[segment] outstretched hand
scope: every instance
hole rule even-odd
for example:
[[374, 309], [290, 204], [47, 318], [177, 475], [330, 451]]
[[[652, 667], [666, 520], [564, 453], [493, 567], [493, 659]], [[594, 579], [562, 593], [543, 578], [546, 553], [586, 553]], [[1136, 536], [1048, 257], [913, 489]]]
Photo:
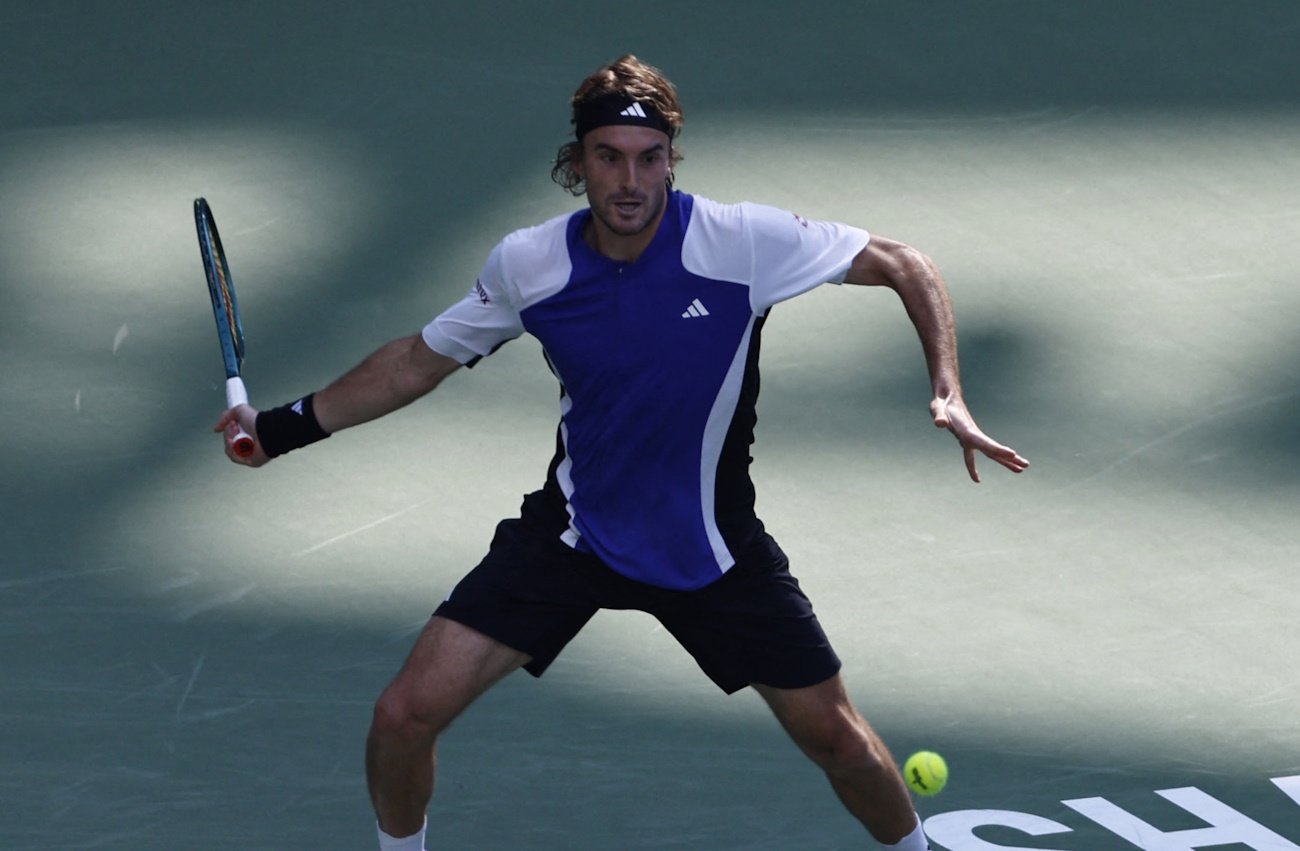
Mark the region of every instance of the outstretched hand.
[[1014, 450], [991, 439], [977, 426], [960, 396], [936, 397], [931, 403], [930, 408], [936, 427], [949, 429], [963, 447], [966, 466], [972, 480], [978, 483], [980, 478], [976, 468], [976, 449], [1014, 473], [1020, 473], [1030, 466], [1030, 462]]
[[[252, 467], [259, 467], [271, 460], [264, 451], [258, 438], [255, 426], [257, 411], [245, 403], [225, 411], [213, 428], [213, 432], [224, 433], [225, 454], [235, 463]], [[235, 450], [233, 441], [242, 428], [246, 433], [254, 438], [254, 451], [249, 457], [240, 456]]]

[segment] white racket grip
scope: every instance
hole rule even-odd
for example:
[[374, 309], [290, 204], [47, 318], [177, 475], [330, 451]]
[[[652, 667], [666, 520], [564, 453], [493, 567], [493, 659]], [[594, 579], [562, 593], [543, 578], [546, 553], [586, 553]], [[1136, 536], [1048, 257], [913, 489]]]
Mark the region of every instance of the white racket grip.
[[[248, 396], [246, 388], [240, 377], [236, 376], [227, 379], [226, 386], [226, 396], [229, 410], [241, 405], [248, 405]], [[252, 455], [254, 448], [254, 439], [245, 432], [241, 426], [231, 442], [236, 453], [242, 457], [248, 457]]]
[[237, 376], [236, 377], [228, 378], [226, 384], [226, 396], [229, 409], [242, 404], [248, 404], [249, 400], [246, 388], [241, 378]]

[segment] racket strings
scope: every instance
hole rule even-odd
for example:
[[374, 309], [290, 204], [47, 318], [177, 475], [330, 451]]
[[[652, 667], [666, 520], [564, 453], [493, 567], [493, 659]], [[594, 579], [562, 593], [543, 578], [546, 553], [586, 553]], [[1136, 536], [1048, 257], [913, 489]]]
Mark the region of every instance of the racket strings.
[[229, 271], [220, 239], [211, 222], [206, 223], [208, 243], [212, 250], [214, 271], [216, 276], [221, 300], [237, 355], [242, 358], [244, 344], [241, 324], [232, 290]]

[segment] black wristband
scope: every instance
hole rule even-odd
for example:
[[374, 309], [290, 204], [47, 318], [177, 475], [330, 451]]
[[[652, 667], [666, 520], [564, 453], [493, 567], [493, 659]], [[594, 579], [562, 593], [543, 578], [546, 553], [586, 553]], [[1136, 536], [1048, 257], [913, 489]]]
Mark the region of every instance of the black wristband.
[[273, 458], [331, 436], [320, 425], [314, 412], [313, 393], [294, 403], [258, 413], [255, 423], [257, 438], [266, 454]]

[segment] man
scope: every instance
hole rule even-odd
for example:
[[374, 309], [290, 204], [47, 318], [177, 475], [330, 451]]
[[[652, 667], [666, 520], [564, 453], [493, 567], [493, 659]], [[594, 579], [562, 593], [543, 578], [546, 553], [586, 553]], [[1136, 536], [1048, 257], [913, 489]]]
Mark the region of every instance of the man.
[[[845, 225], [811, 221], [758, 204], [725, 205], [671, 190], [682, 116], [674, 88], [657, 70], [627, 55], [585, 79], [572, 100], [576, 139], [560, 149], [553, 176], [566, 190], [587, 196], [588, 208], [509, 235], [492, 251], [474, 289], [417, 335], [390, 342], [322, 392], [263, 414], [241, 405], [219, 420], [232, 461], [252, 465], [405, 406], [525, 330], [539, 339], [562, 389], [558, 447], [543, 489], [525, 497], [520, 518], [501, 522], [486, 558], [460, 582], [428, 623], [401, 671], [377, 702], [367, 745], [367, 776], [384, 851], [421, 851], [433, 787], [438, 736], [478, 695], [521, 666], [537, 677], [599, 608], [641, 609], [655, 615], [727, 694], [752, 685], [795, 741], [824, 770], [841, 801], [880, 843], [912, 851], [928, 847], [907, 791], [889, 752], [851, 703], [839, 674], [840, 664], [777, 546], [754, 514], [754, 490], [748, 474], [758, 388], [758, 340], [769, 307], [827, 281], [894, 288], [919, 332], [933, 385], [932, 419], [957, 437], [974, 481], [976, 451], [1019, 473], [1029, 462], [981, 433], [965, 407], [959, 382], [953, 319], [945, 285], [933, 263], [913, 249]], [[229, 441], [240, 425], [258, 440], [252, 458], [237, 457]]]

